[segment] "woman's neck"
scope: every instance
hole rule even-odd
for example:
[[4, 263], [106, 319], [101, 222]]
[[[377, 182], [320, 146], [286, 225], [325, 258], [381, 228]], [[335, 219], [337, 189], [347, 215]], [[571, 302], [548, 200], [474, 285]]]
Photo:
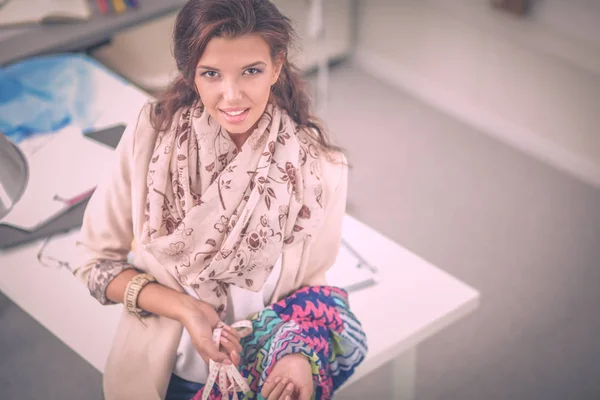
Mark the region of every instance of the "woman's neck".
[[250, 132], [252, 132], [252, 130], [250, 130], [242, 134], [229, 134], [231, 139], [234, 143], [239, 151], [240, 150], [241, 150], [244, 144], [250, 135]]
[[229, 135], [231, 139], [234, 143], [239, 151], [241, 151], [244, 144], [257, 127], [259, 121], [257, 121], [249, 130], [241, 134], [233, 134], [229, 133]]

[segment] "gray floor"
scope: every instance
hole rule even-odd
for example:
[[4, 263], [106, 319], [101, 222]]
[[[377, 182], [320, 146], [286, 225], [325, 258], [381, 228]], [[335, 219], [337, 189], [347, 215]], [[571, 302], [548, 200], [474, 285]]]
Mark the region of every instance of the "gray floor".
[[95, 369], [29, 316], [0, 293], [0, 400], [32, 400], [36, 399], [53, 400], [67, 400], [76, 399], [97, 400], [102, 399], [101, 390], [101, 374]]
[[[433, 263], [480, 290], [482, 294], [482, 304], [476, 313], [423, 344], [419, 351], [417, 400], [457, 399], [600, 399], [600, 312], [600, 192], [430, 109], [426, 106], [353, 68], [342, 67], [333, 76], [328, 121], [355, 167], [350, 173], [349, 212]], [[385, 387], [388, 376], [383, 373], [378, 387]]]
[[[484, 297], [477, 312], [422, 344], [419, 350], [417, 400], [463, 399], [600, 399], [600, 313], [596, 310], [600, 300], [600, 191], [577, 181], [447, 117], [351, 67], [342, 65], [332, 72], [330, 105], [326, 120], [340, 142], [347, 150], [353, 168], [350, 173], [349, 212], [453, 275], [479, 289]], [[99, 399], [100, 374], [4, 298], [0, 297], [0, 399]], [[384, 367], [379, 374], [354, 389], [355, 398], [388, 398], [389, 373]]]

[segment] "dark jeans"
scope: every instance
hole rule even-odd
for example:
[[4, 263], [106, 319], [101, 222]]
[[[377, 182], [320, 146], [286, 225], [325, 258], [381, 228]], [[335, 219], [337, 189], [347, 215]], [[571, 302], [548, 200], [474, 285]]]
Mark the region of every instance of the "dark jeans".
[[196, 393], [204, 386], [204, 384], [188, 381], [172, 373], [167, 392], [165, 400], [191, 400]]

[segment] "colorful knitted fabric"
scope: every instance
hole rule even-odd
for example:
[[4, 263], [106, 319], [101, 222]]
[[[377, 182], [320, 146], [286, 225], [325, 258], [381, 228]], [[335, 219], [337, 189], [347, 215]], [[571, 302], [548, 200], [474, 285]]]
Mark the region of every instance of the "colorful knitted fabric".
[[[311, 363], [315, 388], [314, 398], [318, 400], [326, 400], [331, 398], [336, 390], [351, 376], [355, 369], [365, 358], [367, 351], [366, 337], [359, 322], [349, 309], [347, 292], [339, 288], [324, 286], [313, 286], [300, 289], [290, 296], [264, 309], [252, 318], [253, 332], [242, 340], [243, 351], [240, 372], [248, 381], [251, 391], [242, 395], [242, 398], [262, 400], [260, 392], [266, 379], [277, 362], [285, 356], [294, 353], [304, 354]], [[201, 389], [193, 399], [201, 399]]]

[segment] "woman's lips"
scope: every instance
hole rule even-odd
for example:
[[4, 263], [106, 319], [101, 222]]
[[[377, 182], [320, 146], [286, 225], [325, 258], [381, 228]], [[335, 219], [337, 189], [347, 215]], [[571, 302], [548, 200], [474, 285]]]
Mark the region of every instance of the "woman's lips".
[[237, 124], [241, 123], [246, 119], [249, 112], [249, 108], [238, 108], [234, 109], [221, 109], [219, 110], [227, 122], [233, 124]]

